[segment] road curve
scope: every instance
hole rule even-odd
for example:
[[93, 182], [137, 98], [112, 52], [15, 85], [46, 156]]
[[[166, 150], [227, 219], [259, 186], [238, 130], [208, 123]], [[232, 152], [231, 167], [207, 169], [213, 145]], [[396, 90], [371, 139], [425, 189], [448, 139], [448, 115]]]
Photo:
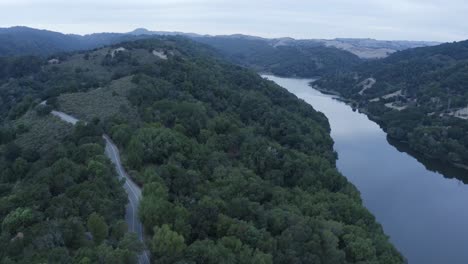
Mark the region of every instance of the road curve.
[[[129, 202], [126, 207], [126, 213], [125, 217], [129, 231], [137, 234], [139, 240], [144, 244], [144, 236], [143, 227], [138, 217], [139, 202], [142, 196], [142, 191], [131, 179], [125, 171], [121, 163], [119, 151], [116, 145], [115, 145], [110, 137], [104, 134], [103, 137], [106, 143], [105, 152], [106, 156], [112, 161], [120, 179], [125, 179], [124, 187], [127, 193]], [[54, 111], [50, 113], [64, 121], [75, 125], [79, 120], [74, 117], [62, 112]], [[149, 264], [151, 263], [148, 250], [145, 249], [138, 257], [138, 264]], [[41, 104], [45, 104], [44, 100]]]
[[[125, 179], [125, 183], [124, 187], [128, 195], [129, 203], [126, 208], [126, 219], [130, 232], [133, 232], [137, 234], [139, 240], [144, 244], [144, 236], [142, 223], [139, 220], [138, 215], [139, 203], [142, 196], [142, 192], [140, 188], [134, 183], [125, 171], [121, 163], [120, 158], [119, 150], [108, 135], [103, 135], [103, 137], [106, 142], [106, 146], [105, 151], [106, 155], [112, 162], [114, 164], [119, 177]], [[149, 252], [145, 249], [139, 256], [139, 264], [150, 264]]]

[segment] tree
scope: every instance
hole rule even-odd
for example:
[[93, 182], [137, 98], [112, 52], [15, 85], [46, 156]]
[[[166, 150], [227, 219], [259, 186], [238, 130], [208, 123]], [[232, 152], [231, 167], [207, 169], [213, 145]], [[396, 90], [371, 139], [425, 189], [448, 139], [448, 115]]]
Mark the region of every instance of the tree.
[[138, 239], [137, 235], [134, 233], [129, 233], [127, 232], [122, 238], [118, 245], [120, 249], [123, 249], [128, 250], [132, 252], [138, 253], [142, 251], [143, 250], [143, 246], [141, 242]]
[[353, 261], [362, 261], [371, 259], [375, 258], [375, 249], [370, 239], [365, 239], [361, 237], [357, 237], [353, 234], [348, 234], [343, 236], [343, 239], [346, 244], [346, 248], [345, 249], [348, 257], [353, 259]]
[[[143, 198], [140, 203], [139, 215], [144, 225], [147, 230], [151, 230], [154, 226], [171, 223], [171, 212], [174, 205], [167, 200], [167, 190], [161, 185], [157, 183], [152, 183], [144, 187], [143, 193]], [[155, 192], [148, 193], [150, 190]]]
[[271, 264], [273, 263], [273, 259], [271, 254], [266, 254], [258, 250], [256, 250], [253, 255], [251, 263], [254, 264]]
[[90, 231], [93, 236], [94, 241], [98, 244], [100, 244], [108, 235], [108, 226], [105, 221], [103, 217], [96, 213], [92, 213], [89, 217], [87, 223], [88, 230]]
[[186, 246], [184, 237], [176, 232], [171, 230], [170, 226], [165, 224], [160, 227], [154, 227], [154, 234], [151, 245], [152, 252], [158, 259], [157, 263], [173, 263], [182, 257], [182, 252], [185, 250]]
[[26, 227], [31, 224], [35, 221], [34, 213], [33, 213], [32, 209], [28, 208], [18, 208], [8, 214], [3, 220], [2, 225], [2, 230], [4, 230], [11, 233], [18, 232], [20, 228], [22, 228]]
[[95, 160], [91, 160], [88, 164], [88, 172], [91, 176], [95, 177], [100, 178], [104, 177], [108, 171], [108, 169], [105, 165], [100, 162]]
[[124, 236], [127, 232], [128, 228], [127, 224], [124, 220], [120, 220], [113, 224], [111, 231], [111, 237], [115, 239], [116, 240], [118, 240], [124, 237]]
[[114, 141], [121, 145], [126, 146], [130, 140], [132, 135], [132, 129], [126, 124], [119, 124], [121, 125], [116, 125], [112, 127], [111, 132], [112, 137]]

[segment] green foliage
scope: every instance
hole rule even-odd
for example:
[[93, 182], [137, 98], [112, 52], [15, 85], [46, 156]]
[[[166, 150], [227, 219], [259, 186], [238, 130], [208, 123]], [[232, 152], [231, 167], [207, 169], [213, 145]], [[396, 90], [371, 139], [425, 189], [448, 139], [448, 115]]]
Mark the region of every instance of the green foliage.
[[92, 213], [89, 217], [87, 221], [87, 225], [88, 229], [91, 233], [93, 236], [94, 241], [98, 244], [100, 244], [108, 235], [108, 227], [103, 217], [95, 213]]
[[34, 222], [34, 215], [33, 211], [29, 208], [18, 208], [8, 214], [3, 220], [2, 225], [2, 230], [11, 233], [12, 233], [23, 231], [21, 230]]
[[[156, 40], [129, 42], [83, 54], [64, 56], [60, 65], [43, 67], [45, 82], [37, 80], [44, 86], [54, 79], [59, 83], [46, 92], [47, 97], [58, 97], [58, 107], [72, 110], [75, 115], [85, 118], [89, 123], [80, 122], [36, 161], [26, 157], [24, 148], [14, 149], [0, 163], [5, 196], [0, 206], [0, 216], [4, 217], [17, 208], [34, 208], [38, 220], [24, 225], [26, 236], [42, 237], [41, 234], [64, 233], [65, 243], [55, 241], [48, 235], [44, 245], [53, 245], [54, 250], [25, 241], [25, 247], [9, 247], [2, 257], [25, 262], [47, 262], [49, 258], [74, 263], [131, 263], [140, 247], [129, 235], [123, 234], [122, 220], [127, 199], [110, 163], [103, 155], [102, 132], [112, 135], [119, 145], [125, 165], [143, 188], [143, 197], [139, 208], [140, 218], [150, 240], [149, 246], [155, 263], [314, 263], [402, 263], [403, 259], [388, 241], [380, 226], [362, 204], [357, 191], [335, 168], [336, 156], [325, 116], [274, 83], [264, 80], [254, 72], [223, 62], [212, 49], [179, 37], [169, 37]], [[32, 98], [15, 111], [15, 115], [30, 107], [41, 93], [31, 93]], [[2, 231], [0, 246], [9, 245], [14, 233]], [[117, 47], [125, 47], [120, 58], [106, 56]], [[17, 126], [14, 134], [26, 135], [29, 126], [25, 121], [25, 126]], [[152, 50], [160, 50], [169, 56], [167, 60], [153, 56]], [[126, 102], [127, 110], [114, 108], [115, 102]], [[113, 114], [97, 113], [100, 103]], [[88, 241], [85, 226], [92, 233], [95, 243]], [[15, 178], [14, 170], [23, 172], [21, 177]], [[13, 144], [7, 135], [6, 144]], [[459, 131], [451, 131], [457, 137]]]
[[182, 257], [182, 252], [185, 250], [186, 246], [184, 239], [184, 237], [173, 231], [171, 229], [168, 225], [163, 225], [160, 227], [154, 227], [154, 235], [151, 244], [151, 248], [153, 253], [158, 260], [158, 263], [174, 263]]
[[[71, 129], [58, 139], [53, 137], [54, 133], [48, 125], [43, 130], [34, 132], [48, 134], [50, 139], [44, 138], [44, 142], [49, 145], [48, 150], [39, 154], [31, 150], [27, 150], [12, 142], [0, 145], [0, 215], [1, 222], [0, 245], [0, 262], [7, 263], [136, 263], [136, 253], [141, 251], [141, 245], [134, 236], [127, 235], [127, 228], [123, 220], [127, 198], [121, 184], [118, 180], [111, 164], [104, 156], [104, 150], [100, 135], [101, 131], [95, 128], [93, 124], [81, 124]], [[92, 235], [96, 243], [90, 242], [86, 227]]]
[[[129, 145], [129, 159], [133, 161], [139, 157], [143, 158], [142, 162], [160, 164], [166, 162], [172, 154], [177, 153], [188, 154], [191, 150], [191, 143], [187, 138], [166, 128], [141, 128], [132, 138]], [[131, 164], [133, 167], [138, 168], [139, 164], [136, 160], [135, 162]]]

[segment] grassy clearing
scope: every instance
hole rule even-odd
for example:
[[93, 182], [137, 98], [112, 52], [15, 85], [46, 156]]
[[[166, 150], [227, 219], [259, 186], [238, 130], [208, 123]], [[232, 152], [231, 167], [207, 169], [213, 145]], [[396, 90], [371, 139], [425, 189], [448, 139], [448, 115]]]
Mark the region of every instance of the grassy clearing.
[[116, 115], [118, 115], [135, 120], [137, 116], [136, 110], [131, 105], [126, 96], [127, 92], [135, 85], [131, 81], [131, 76], [113, 81], [110, 85], [87, 92], [82, 92], [65, 94], [59, 95], [59, 110], [76, 117], [81, 120], [90, 121], [94, 118], [98, 118], [101, 120], [105, 120]]

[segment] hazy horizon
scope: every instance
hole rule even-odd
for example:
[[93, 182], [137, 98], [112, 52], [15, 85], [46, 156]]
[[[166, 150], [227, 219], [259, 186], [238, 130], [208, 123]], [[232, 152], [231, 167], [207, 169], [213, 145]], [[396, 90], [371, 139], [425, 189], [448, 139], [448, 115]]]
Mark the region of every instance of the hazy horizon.
[[67, 2], [56, 0], [2, 0], [0, 4], [1, 27], [9, 27], [19, 25], [61, 32], [68, 34], [87, 34], [105, 32], [125, 33], [141, 27], [157, 31], [175, 31], [214, 35], [244, 34], [269, 38], [290, 37], [298, 39], [370, 38], [384, 40], [405, 40], [450, 42], [468, 39], [468, 26], [465, 22], [465, 15], [468, 11], [468, 2], [457, 0], [446, 1], [438, 0], [396, 0], [392, 1], [374, 0], [349, 1], [343, 0], [333, 0], [325, 2], [298, 0], [293, 3], [283, 0], [273, 1], [261, 0], [253, 1], [241, 0], [234, 2], [222, 0], [218, 1], [210, 0], [137, 0], [133, 1], [115, 0]]
[[[7, 26], [0, 26], [0, 28], [7, 28], [24, 27], [38, 30], [42, 30], [54, 32], [63, 34], [68, 35], [76, 35], [83, 36], [95, 34], [106, 33], [111, 33], [123, 34], [130, 33], [136, 30], [141, 29], [147, 30], [153, 32], [181, 33], [186, 34], [194, 34], [202, 36], [214, 36], [212, 37], [220, 36], [224, 36], [243, 35], [253, 37], [258, 37], [268, 39], [291, 38], [297, 40], [307, 40], [312, 39], [323, 40], [346, 39], [369, 39], [381, 41], [410, 41], [419, 42], [417, 41], [426, 42], [436, 42], [445, 43], [451, 41], [440, 41], [421, 39], [412, 40], [404, 39], [381, 39], [369, 37], [353, 37], [339, 36], [331, 38], [296, 38], [288, 36], [271, 37], [265, 36], [246, 34], [241, 32], [222, 34], [210, 34], [198, 32], [189, 32], [174, 30], [164, 30], [152, 29], [144, 27], [139, 27], [126, 31], [119, 32], [113, 31], [92, 32], [88, 33], [60, 32], [62, 31], [45, 28], [41, 28], [28, 25], [11, 25]], [[463, 39], [459, 41], [466, 40]]]

